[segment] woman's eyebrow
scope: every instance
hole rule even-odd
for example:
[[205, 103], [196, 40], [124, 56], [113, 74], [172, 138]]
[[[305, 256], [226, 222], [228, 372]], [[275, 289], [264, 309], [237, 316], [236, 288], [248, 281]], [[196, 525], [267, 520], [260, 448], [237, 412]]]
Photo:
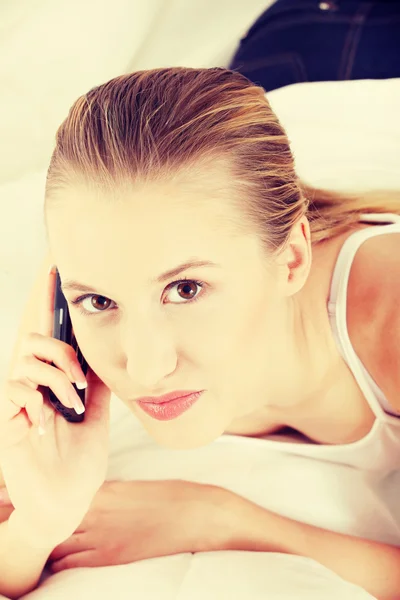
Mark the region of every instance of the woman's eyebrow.
[[171, 278], [175, 277], [185, 270], [192, 268], [197, 268], [207, 266], [217, 267], [221, 268], [220, 264], [208, 261], [192, 258], [163, 273], [157, 277], [151, 280], [151, 283], [162, 283]]
[[[197, 268], [206, 266], [221, 267], [220, 264], [208, 261], [192, 258], [180, 264], [175, 267], [164, 272], [155, 278], [150, 279], [150, 284], [158, 283], [162, 283], [169, 279], [177, 276], [184, 271], [191, 268]], [[65, 279], [62, 283], [61, 288], [63, 291], [70, 290], [92, 292], [97, 292], [96, 288], [87, 285], [71, 279]]]

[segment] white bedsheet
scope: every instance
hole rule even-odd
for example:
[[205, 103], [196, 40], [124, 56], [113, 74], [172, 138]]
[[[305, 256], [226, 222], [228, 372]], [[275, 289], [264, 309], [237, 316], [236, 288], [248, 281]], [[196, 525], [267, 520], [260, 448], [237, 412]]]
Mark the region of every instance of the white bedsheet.
[[213, 600], [339, 600], [373, 600], [372, 596], [359, 588], [345, 582], [317, 563], [304, 558], [279, 554], [248, 552], [218, 552], [193, 555], [185, 554], [154, 559], [135, 564], [100, 568], [95, 570], [81, 569], [71, 573], [63, 572], [54, 576], [34, 592], [24, 596], [24, 600], [70, 600], [72, 596], [81, 599], [120, 600]]
[[[44, 180], [56, 128], [77, 96], [101, 82], [128, 70], [174, 65], [205, 66], [226, 65], [240, 37], [269, 1], [253, 0], [233, 3], [229, 0], [149, 0], [142, 2], [96, 0], [96, 11], [90, 2], [54, 0], [7, 0], [0, 7], [0, 75], [3, 89], [0, 98], [0, 273], [1, 309], [0, 382], [5, 376], [23, 306], [45, 248], [42, 209]], [[261, 441], [226, 435], [204, 449], [174, 452], [157, 447], [118, 399], [113, 396], [110, 461], [108, 479], [162, 479], [174, 477], [224, 486], [274, 511], [311, 524], [400, 545], [399, 472], [384, 480], [344, 467], [266, 450]], [[185, 554], [111, 567], [65, 571], [44, 580], [40, 588], [25, 596], [24, 600], [130, 598], [145, 600], [250, 599], [289, 600], [364, 600], [372, 597], [344, 581], [315, 562], [304, 558], [265, 553], [217, 552], [194, 555]], [[400, 188], [398, 157], [400, 153], [400, 79], [384, 81], [329, 82], [291, 86], [272, 92], [268, 97], [289, 134], [299, 174], [308, 182], [338, 189]]]
[[[112, 402], [111, 451], [107, 479], [132, 479], [149, 480], [177, 478], [223, 486], [281, 514], [330, 529], [395, 543], [400, 541], [400, 530], [379, 495], [380, 482], [348, 467], [327, 464], [264, 449], [258, 440], [226, 435], [206, 447], [185, 451], [166, 450], [157, 446], [133, 415], [113, 395]], [[111, 591], [114, 598], [130, 598], [131, 593], [142, 600], [164, 599], [183, 600], [233, 598], [239, 600], [267, 598], [273, 600], [361, 600], [371, 597], [359, 588], [344, 581], [314, 561], [304, 558], [272, 553], [231, 551], [203, 553], [194, 555], [188, 553], [142, 561], [128, 565], [65, 571], [44, 579], [40, 588], [24, 596], [24, 600], [50, 600], [69, 598], [79, 589], [82, 598], [108, 598]]]

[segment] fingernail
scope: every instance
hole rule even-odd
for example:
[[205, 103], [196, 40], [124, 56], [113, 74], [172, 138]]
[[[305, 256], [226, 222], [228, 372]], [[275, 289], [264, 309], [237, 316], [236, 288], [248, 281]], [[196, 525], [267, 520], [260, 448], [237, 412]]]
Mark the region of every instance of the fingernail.
[[71, 391], [69, 395], [69, 397], [72, 402], [74, 409], [77, 413], [77, 414], [81, 414], [85, 411], [85, 407], [82, 402], [78, 395], [77, 395], [75, 391]]
[[38, 431], [39, 435], [44, 435], [45, 433], [45, 421], [44, 408], [42, 407], [40, 412], [39, 421]]
[[84, 389], [87, 387], [87, 383], [83, 374], [78, 366], [74, 363], [72, 363], [71, 369], [72, 377], [79, 390]]
[[56, 268], [56, 265], [53, 264], [53, 266], [52, 264], [48, 272], [49, 276]]
[[78, 381], [74, 383], [76, 385], [78, 389], [83, 390], [81, 389], [86, 389], [88, 385], [86, 381], [78, 382]]

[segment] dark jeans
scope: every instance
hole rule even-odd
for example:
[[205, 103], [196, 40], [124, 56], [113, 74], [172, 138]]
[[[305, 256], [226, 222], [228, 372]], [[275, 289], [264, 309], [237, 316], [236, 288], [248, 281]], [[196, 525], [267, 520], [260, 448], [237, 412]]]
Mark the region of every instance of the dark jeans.
[[400, 77], [400, 0], [361, 1], [353, 0], [339, 0], [322, 2], [315, 0], [278, 0], [256, 20], [242, 40], [228, 68], [240, 72], [267, 91], [296, 83], [308, 81], [325, 81], [359, 79], [382, 79]]

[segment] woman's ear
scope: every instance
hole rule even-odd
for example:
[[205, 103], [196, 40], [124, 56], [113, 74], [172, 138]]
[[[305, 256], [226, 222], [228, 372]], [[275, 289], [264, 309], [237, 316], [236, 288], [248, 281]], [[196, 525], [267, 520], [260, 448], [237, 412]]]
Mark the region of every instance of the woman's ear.
[[307, 217], [302, 217], [292, 229], [289, 239], [279, 258], [279, 264], [282, 269], [281, 273], [282, 275], [281, 283], [282, 287], [282, 293], [286, 296], [291, 296], [301, 290], [307, 279], [310, 271], [312, 260], [311, 240], [309, 223]]

